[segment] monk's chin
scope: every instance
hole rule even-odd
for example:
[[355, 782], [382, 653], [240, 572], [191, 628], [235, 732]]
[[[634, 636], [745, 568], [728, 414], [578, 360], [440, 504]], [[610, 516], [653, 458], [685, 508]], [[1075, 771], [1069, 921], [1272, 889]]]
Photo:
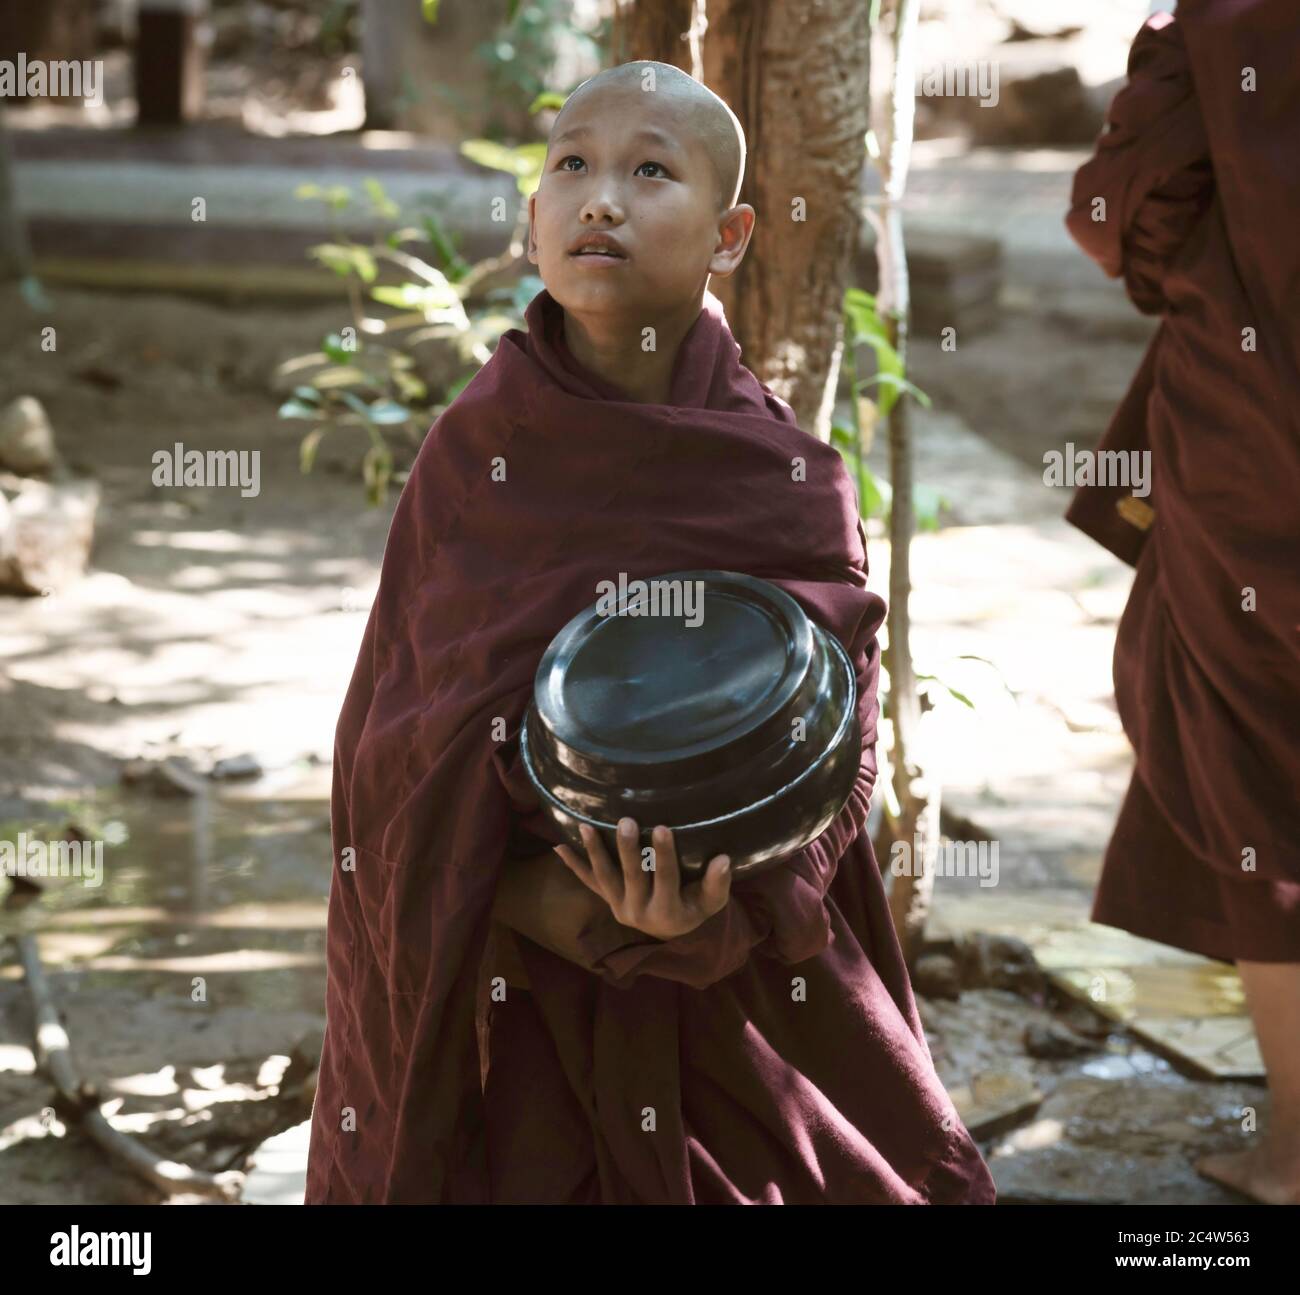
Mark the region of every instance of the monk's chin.
[[[642, 317], [653, 303], [647, 301], [643, 292], [637, 291], [625, 280], [615, 282], [622, 276], [591, 274], [588, 281], [581, 281], [588, 276], [580, 276], [580, 281], [575, 283], [572, 276], [566, 276], [554, 289], [548, 284], [548, 291], [566, 312], [577, 315], [594, 314], [606, 316], [612, 313], [627, 313]], [[602, 280], [597, 283], [589, 280]]]

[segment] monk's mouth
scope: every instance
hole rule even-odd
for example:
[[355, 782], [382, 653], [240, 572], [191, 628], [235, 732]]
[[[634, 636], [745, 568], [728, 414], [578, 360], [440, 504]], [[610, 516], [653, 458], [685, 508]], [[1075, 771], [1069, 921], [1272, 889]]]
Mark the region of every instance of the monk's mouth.
[[570, 258], [580, 263], [586, 263], [592, 266], [611, 266], [625, 263], [627, 259], [625, 256], [603, 252], [579, 252], [570, 254]]

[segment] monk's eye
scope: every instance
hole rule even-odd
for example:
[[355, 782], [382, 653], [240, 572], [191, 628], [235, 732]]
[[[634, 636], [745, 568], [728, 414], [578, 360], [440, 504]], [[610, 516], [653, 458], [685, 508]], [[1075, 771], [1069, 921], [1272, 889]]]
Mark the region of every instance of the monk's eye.
[[576, 155], [568, 155], [560, 161], [557, 169], [562, 170], [567, 170], [567, 162], [571, 161], [577, 161], [581, 163], [582, 159]]
[[648, 161], [641, 164], [637, 169], [638, 173], [642, 167], [655, 167], [665, 175], [668, 175], [667, 169], [661, 163], [650, 161]]

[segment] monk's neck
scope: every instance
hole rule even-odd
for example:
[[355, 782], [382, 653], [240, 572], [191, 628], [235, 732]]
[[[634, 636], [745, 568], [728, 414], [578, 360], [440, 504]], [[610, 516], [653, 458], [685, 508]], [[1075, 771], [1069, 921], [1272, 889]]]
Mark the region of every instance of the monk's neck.
[[[682, 341], [697, 319], [702, 308], [702, 302], [647, 322], [639, 321], [629, 324], [609, 324], [603, 319], [583, 321], [569, 312], [564, 312], [563, 333], [567, 349], [582, 367], [640, 403], [669, 404], [675, 363]], [[654, 349], [645, 349], [645, 328], [653, 328]]]

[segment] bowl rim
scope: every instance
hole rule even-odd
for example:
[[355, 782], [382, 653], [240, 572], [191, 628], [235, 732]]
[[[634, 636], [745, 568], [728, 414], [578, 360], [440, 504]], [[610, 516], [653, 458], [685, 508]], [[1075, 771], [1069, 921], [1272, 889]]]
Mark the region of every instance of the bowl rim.
[[[847, 731], [857, 719], [858, 702], [856, 673], [846, 651], [832, 632], [822, 630], [823, 635], [837, 656], [849, 679], [850, 698], [835, 732], [817, 758], [795, 777], [773, 792], [739, 809], [713, 818], [677, 825], [670, 829], [675, 833], [713, 827], [754, 814], [786, 794], [819, 770], [844, 739]], [[592, 818], [565, 804], [540, 782], [532, 765], [527, 740], [527, 722], [530, 713], [526, 710], [521, 726], [519, 749], [523, 766], [532, 784], [546, 801], [554, 805], [566, 815], [597, 828], [616, 832], [618, 824]]]
[[[644, 578], [646, 583], [668, 580], [702, 580], [714, 585], [716, 596], [737, 597], [727, 586], [740, 586], [757, 596], [748, 604], [769, 615], [774, 611], [788, 629], [793, 648], [784, 673], [762, 707], [748, 712], [742, 721], [694, 744], [674, 750], [673, 762], [688, 762], [724, 749], [767, 725], [786, 709], [802, 688], [815, 659], [817, 641], [814, 630], [820, 628], [789, 593], [764, 578], [724, 569], [687, 569]], [[591, 755], [590, 749], [579, 744], [572, 724], [566, 724], [565, 708], [554, 703], [561, 695], [555, 681], [556, 661], [597, 622], [611, 619], [595, 612], [594, 602], [576, 613], [553, 638], [539, 662], [532, 691], [533, 704], [545, 724], [549, 742]], [[612, 746], [602, 746], [596, 753], [603, 762], [633, 767], [660, 764], [660, 754]], [[618, 616], [626, 602], [620, 599]]]

